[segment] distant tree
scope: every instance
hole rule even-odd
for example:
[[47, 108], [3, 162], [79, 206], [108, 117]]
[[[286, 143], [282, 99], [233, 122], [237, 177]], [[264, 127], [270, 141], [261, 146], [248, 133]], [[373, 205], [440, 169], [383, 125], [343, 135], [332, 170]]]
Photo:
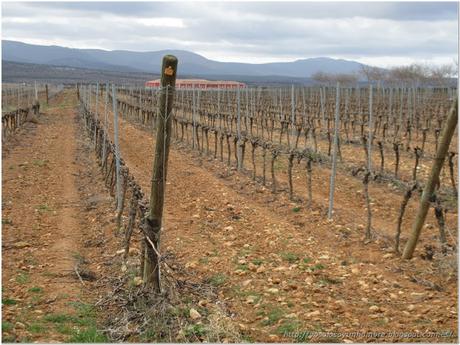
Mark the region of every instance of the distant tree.
[[321, 84], [331, 85], [335, 85], [338, 81], [341, 85], [355, 85], [358, 80], [358, 75], [357, 75], [353, 73], [346, 74], [348, 73], [341, 73], [337, 74], [321, 72], [318, 72], [312, 75], [312, 79]]
[[347, 74], [343, 73], [341, 74], [336, 74], [334, 77], [334, 81], [338, 82], [342, 85], [348, 85], [348, 86], [357, 84], [358, 79], [358, 75], [354, 73]]
[[450, 78], [456, 75], [456, 68], [457, 67], [452, 64], [447, 64], [435, 67], [431, 67], [430, 70], [429, 78], [431, 82], [437, 86], [443, 87], [447, 87], [448, 86], [448, 82]]
[[432, 86], [447, 87], [448, 85], [449, 78], [456, 76], [456, 68], [455, 64], [448, 64], [437, 66], [433, 66], [413, 63], [415, 64], [404, 66], [397, 66], [389, 69], [386, 82], [393, 85], [400, 85], [412, 87], [425, 86], [429, 85]]
[[330, 79], [331, 75], [320, 71], [318, 71], [312, 75], [312, 79], [321, 84], [329, 84], [333, 81]]
[[395, 83], [402, 85], [416, 87], [426, 83], [429, 79], [429, 67], [418, 64], [412, 64], [407, 66], [398, 66], [394, 67], [389, 70], [389, 79]]
[[379, 84], [386, 80], [387, 76], [387, 71], [384, 69], [378, 67], [374, 67], [366, 65], [362, 65], [361, 68], [360, 74], [365, 77], [368, 83], [377, 83]]

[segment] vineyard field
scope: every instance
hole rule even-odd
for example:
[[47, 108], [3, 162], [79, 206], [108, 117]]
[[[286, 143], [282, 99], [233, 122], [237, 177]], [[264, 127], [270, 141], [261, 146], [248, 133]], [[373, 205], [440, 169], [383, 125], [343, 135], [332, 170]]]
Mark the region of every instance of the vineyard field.
[[[321, 87], [245, 88], [234, 90], [156, 89], [104, 84], [80, 84], [52, 89], [48, 97], [37, 91], [39, 109], [33, 110], [34, 87], [25, 92], [23, 107], [18, 105], [18, 85], [10, 84], [2, 96], [11, 107], [2, 113], [3, 262], [2, 267], [2, 341], [43, 342], [282, 342], [457, 342], [458, 134], [456, 130], [443, 166], [433, 199], [412, 259], [401, 259], [435, 158], [443, 128], [454, 101], [456, 90], [437, 88], [367, 87]], [[147, 289], [143, 282], [144, 262], [152, 241], [145, 233], [156, 144], [157, 130], [161, 120], [160, 96], [174, 97], [174, 106], [170, 115], [171, 131], [162, 228], [158, 255], [162, 289], [159, 295]]]

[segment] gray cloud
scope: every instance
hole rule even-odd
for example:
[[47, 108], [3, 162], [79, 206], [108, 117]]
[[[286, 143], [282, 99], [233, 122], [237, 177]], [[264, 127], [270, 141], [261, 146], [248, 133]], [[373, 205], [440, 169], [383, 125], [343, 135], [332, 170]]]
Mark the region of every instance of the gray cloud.
[[453, 2], [367, 2], [241, 2], [128, 2], [3, 2], [2, 7], [3, 12], [2, 25], [4, 39], [14, 39], [32, 43], [108, 49], [125, 49], [141, 51], [167, 49], [183, 49], [198, 52], [209, 58], [228, 61], [260, 62], [323, 56], [353, 59], [381, 65], [403, 60], [416, 61], [449, 62], [457, 56], [457, 16], [458, 4]]

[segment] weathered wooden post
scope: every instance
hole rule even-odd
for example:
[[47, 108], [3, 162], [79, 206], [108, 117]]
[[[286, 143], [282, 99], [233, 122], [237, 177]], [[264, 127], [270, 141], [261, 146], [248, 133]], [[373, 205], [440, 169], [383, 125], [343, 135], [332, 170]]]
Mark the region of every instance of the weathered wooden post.
[[240, 144], [241, 140], [241, 124], [240, 103], [240, 88], [238, 84], [237, 89], [237, 96], [236, 94], [237, 100], [237, 135], [238, 139], [237, 154], [237, 167], [238, 171], [242, 171], [242, 148]]
[[[117, 105], [117, 90], [115, 84], [112, 84], [112, 99], [114, 122], [114, 135], [115, 155], [116, 171], [116, 194], [117, 206], [116, 208], [118, 212], [121, 208], [121, 179], [120, 175], [121, 169], [120, 155], [119, 140], [118, 112]], [[91, 106], [91, 100], [89, 103], [89, 110]], [[91, 97], [91, 92], [90, 95]]]
[[340, 85], [337, 81], [336, 92], [336, 100], [335, 115], [334, 130], [333, 153], [330, 183], [329, 197], [328, 220], [332, 219], [333, 208], [334, 196], [335, 183], [337, 162], [337, 157], [338, 135], [339, 125], [340, 89]]
[[159, 255], [160, 233], [162, 221], [164, 198], [164, 192], [167, 174], [167, 166], [171, 133], [172, 121], [171, 113], [173, 108], [174, 92], [177, 70], [178, 61], [176, 57], [171, 55], [166, 55], [163, 59], [161, 74], [161, 84], [159, 108], [159, 115], [157, 118], [157, 126], [155, 154], [153, 167], [149, 214], [148, 214], [145, 225], [146, 247], [144, 270], [143, 274], [145, 285], [151, 287], [157, 292], [161, 292], [160, 285], [160, 260]]
[[411, 259], [420, 235], [430, 204], [430, 199], [431, 199], [443, 165], [453, 135], [458, 122], [458, 97], [454, 103], [446, 120], [441, 136], [440, 141], [429, 177], [423, 191], [416, 217], [414, 221], [411, 234], [407, 243], [406, 244], [402, 257], [405, 259]]
[[[46, 101], [46, 105], [48, 105], [49, 99], [48, 84], [46, 84], [45, 87]], [[78, 84], [77, 86], [77, 91], [78, 89]]]
[[368, 134], [368, 158], [367, 167], [369, 172], [372, 173], [372, 153], [373, 131], [373, 86], [372, 83], [369, 87], [369, 103]]
[[32, 103], [32, 108], [34, 116], [38, 116], [39, 114], [40, 102], [39, 104], [38, 93], [37, 84], [35, 80], [34, 85], [34, 100]]

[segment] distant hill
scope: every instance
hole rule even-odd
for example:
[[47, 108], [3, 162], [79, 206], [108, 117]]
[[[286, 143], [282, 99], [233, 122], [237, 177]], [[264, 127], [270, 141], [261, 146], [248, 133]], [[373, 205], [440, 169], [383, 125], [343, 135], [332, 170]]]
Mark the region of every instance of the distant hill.
[[308, 78], [318, 71], [329, 73], [350, 73], [360, 71], [362, 64], [352, 61], [323, 57], [304, 59], [291, 62], [257, 64], [222, 62], [211, 60], [192, 52], [181, 50], [168, 50], [145, 52], [139, 52], [120, 50], [109, 51], [96, 49], [78, 49], [54, 46], [33, 45], [15, 41], [2, 40], [2, 60], [12, 62], [51, 65], [121, 72], [144, 72], [157, 73], [160, 69], [162, 57], [166, 54], [172, 54], [178, 57], [179, 61], [178, 78], [187, 75], [199, 77], [207, 77], [218, 76], [228, 78], [228, 76], [261, 77], [275, 77]]
[[158, 74], [139, 72], [124, 72], [64, 66], [13, 62], [2, 60], [2, 82], [13, 83], [31, 82], [36, 81], [43, 83], [60, 84], [65, 84], [105, 82], [115, 83], [119, 84], [144, 85], [145, 81], [159, 78]]
[[[65, 66], [38, 64], [13, 62], [4, 60], [2, 62], [2, 81], [12, 83], [30, 82], [37, 81], [45, 83], [64, 84], [106, 82], [112, 82], [120, 84], [130, 84], [143, 85], [148, 80], [156, 79], [160, 77], [158, 74], [143, 72], [126, 72]], [[206, 79], [213, 80], [220, 80], [224, 79], [244, 82], [250, 85], [268, 86], [287, 85], [295, 84], [298, 85], [309, 85], [314, 82], [308, 78], [298, 78], [278, 76], [254, 76], [234, 75], [230, 76], [226, 75], [208, 75]], [[196, 76], [190, 75], [182, 75], [183, 78], [191, 78]]]

